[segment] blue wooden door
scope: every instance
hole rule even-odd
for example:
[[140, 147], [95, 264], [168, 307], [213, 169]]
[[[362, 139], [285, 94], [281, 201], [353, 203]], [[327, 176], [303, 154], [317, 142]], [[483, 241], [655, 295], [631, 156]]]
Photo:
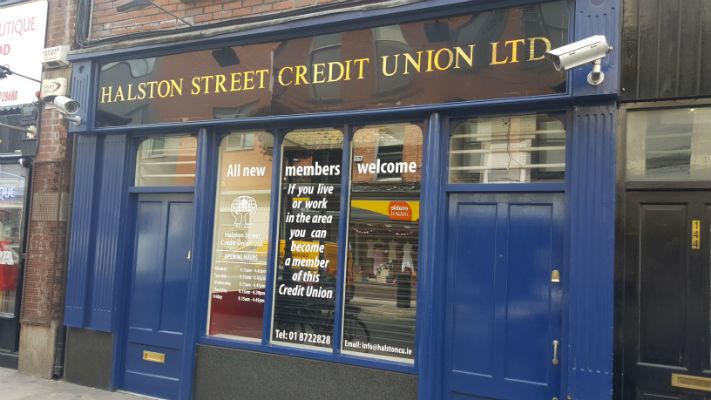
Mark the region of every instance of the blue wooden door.
[[451, 194], [449, 199], [447, 311], [445, 333], [444, 397], [448, 399], [469, 399], [548, 400], [559, 398], [562, 348], [566, 345], [561, 336], [561, 286], [565, 276], [562, 252], [563, 194], [488, 193], [484, 194]]
[[177, 398], [179, 393], [186, 306], [187, 281], [189, 275], [193, 230], [194, 213], [192, 195], [181, 194], [139, 195], [137, 203], [135, 229], [135, 251], [129, 300], [121, 386], [123, 390], [164, 398]]

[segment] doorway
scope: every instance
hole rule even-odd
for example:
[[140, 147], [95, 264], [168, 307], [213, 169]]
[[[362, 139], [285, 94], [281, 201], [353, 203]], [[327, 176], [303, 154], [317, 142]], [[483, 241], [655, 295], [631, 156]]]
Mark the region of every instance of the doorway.
[[20, 330], [20, 316], [22, 292], [22, 280], [24, 261], [22, 254], [25, 253], [26, 211], [27, 174], [28, 170], [18, 165], [16, 159], [12, 158], [10, 164], [0, 164], [0, 367], [17, 368]]
[[699, 400], [711, 398], [711, 361], [709, 321], [711, 316], [709, 308], [711, 285], [709, 278], [711, 252], [710, 248], [711, 190], [691, 191], [628, 191], [626, 202], [626, 248], [623, 313], [624, 317], [624, 368], [623, 399], [662, 399]]
[[563, 255], [564, 193], [459, 193], [450, 195], [448, 222], [448, 256], [447, 309], [445, 333], [444, 399], [490, 398], [503, 399], [551, 399], [559, 396], [564, 343], [561, 333], [562, 319], [561, 308], [562, 284], [566, 272]]
[[177, 398], [180, 392], [183, 344], [183, 336], [186, 324], [187, 285], [191, 263], [194, 217], [193, 194], [139, 194], [136, 201], [134, 255], [131, 275], [123, 353], [120, 387], [124, 390], [162, 398]]

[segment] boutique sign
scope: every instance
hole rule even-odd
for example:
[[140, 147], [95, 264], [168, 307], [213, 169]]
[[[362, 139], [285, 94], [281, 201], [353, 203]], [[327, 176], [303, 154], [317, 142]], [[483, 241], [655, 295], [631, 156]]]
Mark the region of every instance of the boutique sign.
[[[41, 78], [42, 67], [41, 62], [41, 52], [44, 46], [45, 40], [47, 12], [48, 5], [47, 1], [34, 1], [6, 7], [0, 6], [0, 65], [7, 66], [11, 70], [37, 80]], [[10, 75], [0, 81], [0, 107], [31, 103], [37, 100], [35, 94], [40, 88], [40, 84], [16, 75]]]
[[567, 1], [557, 1], [467, 15], [266, 43], [115, 62], [102, 65], [97, 94], [97, 126], [114, 126], [290, 114], [358, 109], [367, 109], [561, 93], [565, 91], [565, 75], [554, 71], [542, 57], [545, 52], [566, 42], [568, 18]]

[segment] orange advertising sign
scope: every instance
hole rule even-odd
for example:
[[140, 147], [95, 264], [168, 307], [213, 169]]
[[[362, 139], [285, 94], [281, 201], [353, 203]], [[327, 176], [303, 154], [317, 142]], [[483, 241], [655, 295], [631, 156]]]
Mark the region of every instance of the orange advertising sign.
[[390, 201], [388, 208], [388, 214], [391, 220], [397, 220], [412, 221], [412, 210], [407, 202], [399, 201]]

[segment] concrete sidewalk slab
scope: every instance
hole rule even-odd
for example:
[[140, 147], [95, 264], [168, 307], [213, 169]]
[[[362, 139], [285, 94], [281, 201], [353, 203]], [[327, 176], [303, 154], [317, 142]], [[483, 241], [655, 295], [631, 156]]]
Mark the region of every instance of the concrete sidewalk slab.
[[0, 368], [0, 398], [3, 400], [21, 400], [30, 399], [35, 400], [39, 399], [46, 400], [145, 400], [149, 398], [128, 393], [107, 391], [74, 384], [61, 380], [48, 380], [34, 377], [22, 374], [13, 369], [4, 368]]

